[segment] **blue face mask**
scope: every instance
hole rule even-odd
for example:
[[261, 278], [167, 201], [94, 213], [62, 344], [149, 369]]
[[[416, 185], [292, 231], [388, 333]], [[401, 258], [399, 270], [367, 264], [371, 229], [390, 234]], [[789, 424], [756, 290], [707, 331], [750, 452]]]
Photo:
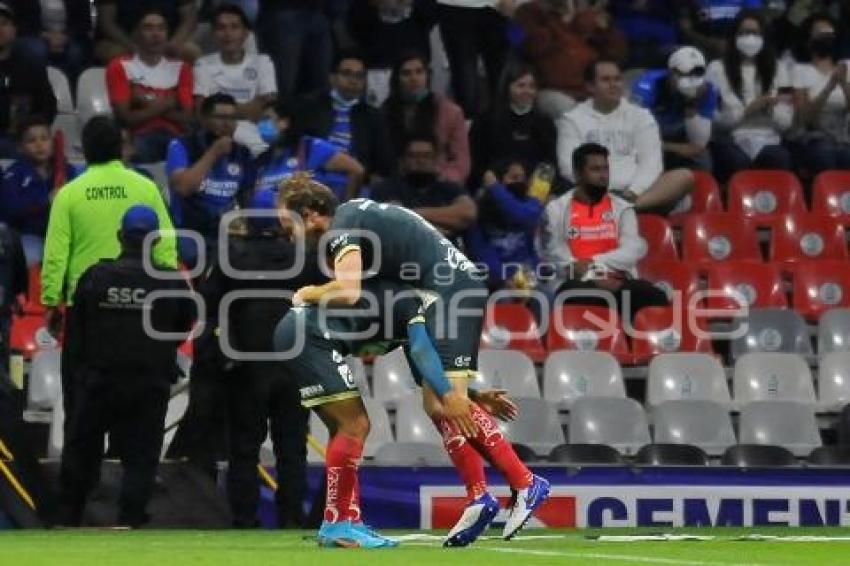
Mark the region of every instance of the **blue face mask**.
[[265, 143], [272, 144], [276, 141], [279, 135], [279, 131], [274, 120], [270, 118], [265, 118], [257, 123], [257, 127], [260, 135]]

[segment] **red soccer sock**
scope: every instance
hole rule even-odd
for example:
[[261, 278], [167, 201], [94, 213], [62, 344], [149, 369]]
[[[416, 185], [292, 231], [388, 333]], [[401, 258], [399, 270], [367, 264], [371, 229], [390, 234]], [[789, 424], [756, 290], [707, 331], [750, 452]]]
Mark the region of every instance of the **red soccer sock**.
[[476, 437], [470, 439], [471, 443], [480, 454], [488, 459], [502, 474], [514, 490], [524, 489], [532, 484], [533, 474], [518, 457], [511, 444], [500, 431], [494, 418], [477, 404], [473, 404], [471, 416], [479, 428]]
[[444, 446], [465, 486], [468, 498], [472, 501], [487, 492], [487, 487], [484, 470], [483, 461], [480, 455], [454, 424], [447, 420], [440, 418], [432, 418], [433, 422], [440, 432], [443, 440]]
[[349, 520], [352, 498], [357, 485], [357, 468], [363, 452], [363, 443], [353, 437], [337, 434], [329, 442], [326, 454], [327, 496], [324, 517], [325, 521], [332, 523]]
[[354, 478], [355, 482], [353, 486], [350, 504], [349, 505], [349, 510], [346, 517], [348, 519], [355, 523], [358, 523], [362, 521], [360, 504], [360, 492], [359, 477], [355, 474]]

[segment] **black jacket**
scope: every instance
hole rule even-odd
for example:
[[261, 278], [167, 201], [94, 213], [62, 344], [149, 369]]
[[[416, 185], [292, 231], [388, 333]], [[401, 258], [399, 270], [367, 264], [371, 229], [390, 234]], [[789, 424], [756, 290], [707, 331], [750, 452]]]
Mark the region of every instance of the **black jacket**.
[[0, 131], [14, 136], [15, 132], [10, 130], [16, 126], [14, 122], [28, 115], [37, 114], [52, 122], [56, 116], [57, 102], [47, 77], [46, 67], [21, 57], [13, 51], [12, 55], [7, 60], [0, 60]]
[[[6, 224], [0, 221], [0, 316], [7, 315], [10, 307], [14, 304], [17, 295], [26, 293], [28, 288], [28, 268], [20, 239], [17, 233]], [[0, 336], [0, 352], [2, 352], [3, 341], [5, 337]]]
[[[378, 110], [361, 101], [351, 109], [351, 125], [352, 143], [351, 154], [365, 167], [367, 174], [376, 173], [382, 176], [388, 176], [393, 169], [393, 153], [390, 148], [388, 130], [382, 115]], [[301, 130], [306, 134], [325, 139], [329, 137], [333, 124], [333, 102], [329, 93], [306, 97], [299, 102], [297, 116], [302, 122]]]

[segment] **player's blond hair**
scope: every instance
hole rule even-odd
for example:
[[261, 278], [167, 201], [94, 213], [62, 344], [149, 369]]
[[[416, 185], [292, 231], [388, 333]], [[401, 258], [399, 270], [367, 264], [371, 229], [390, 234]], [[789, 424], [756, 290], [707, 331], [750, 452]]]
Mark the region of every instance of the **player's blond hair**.
[[338, 205], [338, 200], [332, 191], [327, 187], [313, 178], [310, 172], [297, 172], [280, 184], [279, 188], [278, 205], [301, 215], [308, 211], [313, 211], [326, 216], [332, 216]]

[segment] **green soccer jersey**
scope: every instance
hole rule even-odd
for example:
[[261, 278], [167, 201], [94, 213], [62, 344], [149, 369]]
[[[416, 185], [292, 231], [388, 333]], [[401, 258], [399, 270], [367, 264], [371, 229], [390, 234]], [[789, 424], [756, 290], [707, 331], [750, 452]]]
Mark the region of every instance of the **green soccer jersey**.
[[[117, 235], [124, 213], [133, 205], [148, 205], [157, 213], [161, 230], [170, 231], [173, 227], [163, 199], [155, 183], [143, 176], [127, 168], [119, 160], [90, 166], [85, 172], [59, 190], [51, 207], [42, 266], [42, 303], [53, 307], [65, 301], [70, 304], [78, 280], [85, 270], [102, 259], [117, 257], [121, 251]], [[154, 262], [174, 269], [177, 265], [176, 241], [173, 234], [165, 233], [154, 249]]]

